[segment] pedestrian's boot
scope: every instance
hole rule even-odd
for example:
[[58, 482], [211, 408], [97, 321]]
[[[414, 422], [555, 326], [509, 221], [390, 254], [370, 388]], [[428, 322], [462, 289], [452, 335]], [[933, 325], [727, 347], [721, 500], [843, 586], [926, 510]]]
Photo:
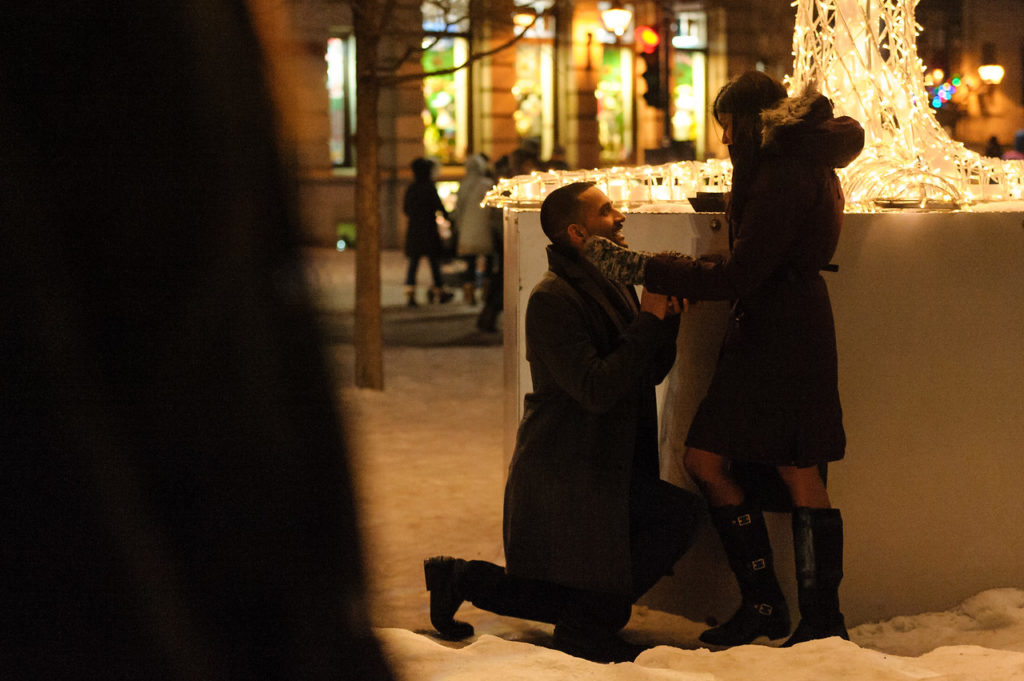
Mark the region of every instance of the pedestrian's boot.
[[467, 282], [463, 284], [463, 302], [468, 305], [476, 305], [476, 287], [474, 283]]
[[789, 611], [774, 571], [772, 550], [763, 513], [750, 502], [741, 505], [710, 508], [711, 519], [721, 539], [730, 566], [738, 582], [742, 600], [740, 607], [732, 617], [722, 625], [705, 631], [699, 637], [701, 641], [710, 645], [723, 646], [745, 645], [763, 636], [773, 639], [783, 638], [790, 632]]
[[444, 304], [447, 303], [453, 299], [454, 295], [453, 293], [439, 286], [433, 286], [428, 292], [428, 302], [432, 303], [437, 302]]
[[436, 556], [424, 561], [426, 587], [430, 595], [430, 621], [443, 639], [454, 641], [461, 640], [473, 635], [474, 629], [471, 624], [453, 619], [454, 615], [465, 599], [460, 586], [467, 568], [467, 562], [464, 560], [441, 556]]
[[415, 296], [415, 287], [407, 285], [405, 288], [405, 294], [408, 307], [417, 307], [418, 305]]
[[794, 509], [792, 520], [799, 607], [801, 619], [794, 633], [782, 646], [787, 647], [806, 641], [837, 636], [849, 641], [844, 619], [839, 607], [838, 588], [843, 576], [843, 526], [839, 509], [821, 509], [798, 507]]

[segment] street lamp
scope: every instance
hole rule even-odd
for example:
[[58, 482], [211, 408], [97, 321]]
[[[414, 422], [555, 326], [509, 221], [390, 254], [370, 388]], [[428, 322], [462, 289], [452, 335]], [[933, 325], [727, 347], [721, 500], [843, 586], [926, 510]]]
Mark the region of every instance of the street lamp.
[[538, 17], [536, 10], [529, 6], [524, 6], [520, 7], [517, 7], [513, 17], [513, 23], [517, 26], [524, 28], [527, 28], [533, 25], [536, 21]]
[[623, 6], [619, 0], [612, 0], [610, 6], [601, 12], [601, 18], [606, 30], [614, 34], [618, 37], [622, 36], [632, 21], [632, 12]]
[[982, 44], [982, 51], [981, 66], [978, 67], [978, 73], [979, 77], [984, 84], [991, 86], [995, 86], [1000, 84], [1004, 76], [1005, 72], [1003, 67], [997, 63], [996, 54], [996, 47], [994, 43], [987, 42]]
[[1004, 68], [1000, 65], [996, 64], [985, 64], [978, 67], [978, 74], [983, 84], [995, 86], [1000, 84], [1005, 74]]

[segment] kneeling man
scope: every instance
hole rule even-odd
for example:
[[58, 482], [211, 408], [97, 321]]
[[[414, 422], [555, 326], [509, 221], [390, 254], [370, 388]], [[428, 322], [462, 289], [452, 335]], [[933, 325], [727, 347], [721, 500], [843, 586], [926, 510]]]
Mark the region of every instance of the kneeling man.
[[531, 371], [533, 390], [528, 394], [506, 485], [504, 505], [505, 568], [486, 562], [437, 557], [425, 561], [426, 584], [431, 596], [431, 622], [442, 636], [455, 641], [473, 635], [473, 626], [453, 618], [462, 601], [499, 614], [555, 624], [552, 646], [565, 652], [600, 662], [630, 661], [642, 650], [617, 636], [630, 617], [632, 604], [666, 574], [692, 543], [701, 503], [696, 495], [659, 479], [658, 438], [655, 386], [663, 380], [674, 362], [679, 316], [679, 301], [644, 291], [639, 301], [633, 289], [609, 280], [581, 256], [584, 240], [598, 234], [625, 246], [622, 228], [625, 217], [593, 183], [580, 182], [561, 187], [545, 198], [540, 211], [541, 226], [551, 242], [547, 250], [549, 269], [529, 297], [526, 314], [526, 355]]

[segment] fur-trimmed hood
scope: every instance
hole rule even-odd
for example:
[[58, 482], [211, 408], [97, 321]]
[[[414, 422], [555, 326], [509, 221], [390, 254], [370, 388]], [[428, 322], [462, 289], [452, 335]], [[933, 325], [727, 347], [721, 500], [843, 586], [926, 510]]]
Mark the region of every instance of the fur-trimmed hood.
[[854, 160], [864, 146], [864, 130], [858, 122], [848, 116], [834, 117], [832, 102], [820, 93], [814, 84], [807, 86], [803, 92], [786, 98], [773, 107], [762, 112], [762, 148], [770, 152], [786, 155], [795, 155], [810, 161], [823, 163], [833, 168], [844, 167]]

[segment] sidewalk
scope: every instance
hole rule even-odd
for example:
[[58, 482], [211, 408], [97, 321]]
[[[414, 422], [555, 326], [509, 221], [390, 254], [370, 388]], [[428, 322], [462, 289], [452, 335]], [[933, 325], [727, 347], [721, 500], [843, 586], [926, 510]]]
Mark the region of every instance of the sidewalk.
[[[500, 332], [481, 332], [476, 327], [476, 320], [481, 308], [479, 297], [476, 305], [464, 304], [461, 287], [449, 284], [455, 296], [448, 304], [427, 304], [426, 293], [430, 277], [427, 262], [421, 262], [418, 278], [417, 298], [420, 304], [417, 308], [407, 307], [404, 283], [408, 261], [400, 250], [384, 250], [380, 259], [381, 284], [382, 333], [384, 346], [407, 346], [422, 347], [464, 345], [499, 345], [503, 342]], [[306, 248], [305, 253], [314, 303], [318, 311], [329, 342], [335, 344], [347, 344], [353, 341], [355, 298], [355, 250], [339, 251], [327, 248]], [[458, 278], [461, 263], [452, 263], [442, 267], [446, 280]]]

